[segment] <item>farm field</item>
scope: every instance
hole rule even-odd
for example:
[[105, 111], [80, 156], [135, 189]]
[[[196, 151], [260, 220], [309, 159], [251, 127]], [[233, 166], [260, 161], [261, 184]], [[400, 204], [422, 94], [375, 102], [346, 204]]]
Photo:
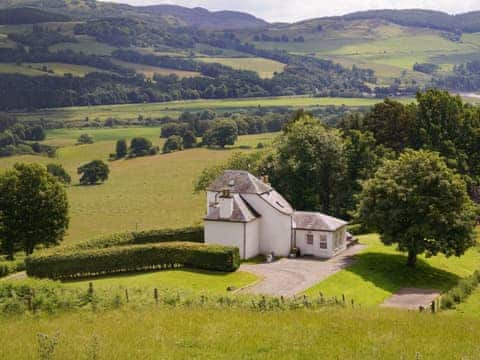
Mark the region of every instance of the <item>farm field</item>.
[[97, 42], [95, 39], [88, 36], [75, 36], [79, 41], [76, 43], [62, 43], [53, 45], [49, 47], [49, 51], [54, 51], [69, 49], [78, 52], [83, 52], [91, 55], [108, 56], [112, 53], [115, 48], [107, 44]]
[[[104, 120], [110, 117], [122, 119], [137, 119], [139, 115], [147, 117], [175, 116], [184, 111], [199, 111], [207, 109], [211, 109], [221, 111], [227, 111], [251, 108], [264, 107], [307, 108], [319, 107], [332, 105], [354, 107], [371, 106], [381, 101], [380, 99], [366, 98], [334, 98], [328, 97], [322, 98], [296, 96], [292, 97], [253, 98], [239, 99], [205, 100], [176, 101], [159, 103], [135, 104], [107, 105], [84, 107], [76, 107], [41, 110], [27, 113], [15, 113], [20, 119], [37, 119], [42, 117], [54, 120], [61, 120], [66, 122], [88, 118]], [[412, 99], [405, 98], [399, 100], [407, 102], [412, 101]]]
[[[75, 242], [107, 234], [136, 230], [181, 227], [200, 223], [204, 214], [204, 194], [193, 194], [193, 181], [206, 166], [222, 162], [231, 156], [232, 152], [240, 146], [245, 145], [254, 147], [260, 142], [267, 144], [272, 140], [274, 134], [265, 134], [240, 137], [235, 146], [224, 150], [212, 150], [201, 148], [164, 155], [110, 162], [110, 179], [100, 186], [77, 186], [78, 180], [76, 170], [80, 164], [96, 159], [108, 160], [109, 154], [114, 152], [116, 140], [122, 138], [130, 139], [135, 136], [143, 136], [151, 139], [154, 144], [162, 147], [164, 140], [159, 138], [161, 128], [115, 128], [94, 130], [69, 130], [61, 129], [52, 131], [48, 134], [47, 143], [62, 146], [56, 159], [36, 156], [17, 156], [0, 159], [0, 170], [10, 168], [15, 162], [37, 162], [45, 164], [52, 162], [62, 163], [72, 177], [72, 185], [67, 188], [71, 216], [70, 227], [65, 242]], [[76, 140], [81, 133], [91, 134], [97, 142], [90, 145], [75, 145]]]
[[36, 358], [40, 352], [38, 334], [46, 334], [51, 340], [57, 333], [57, 343], [54, 357], [60, 359], [100, 358], [125, 359], [140, 358], [144, 359], [159, 358], [177, 359], [194, 358], [230, 359], [253, 358], [257, 359], [310, 358], [313, 353], [318, 358], [361, 359], [459, 359], [476, 359], [480, 349], [478, 337], [480, 330], [480, 319], [430, 315], [411, 312], [384, 310], [346, 310], [326, 308], [318, 311], [305, 310], [261, 312], [243, 309], [161, 307], [155, 308], [93, 312], [67, 313], [55, 316], [44, 316], [12, 318], [0, 324], [0, 358], [17, 359]]
[[406, 256], [399, 253], [393, 246], [389, 247], [382, 244], [377, 235], [365, 235], [359, 237], [361, 243], [369, 245], [362, 253], [357, 255], [355, 263], [306, 291], [308, 296], [318, 296], [320, 291], [327, 296], [339, 296], [343, 294], [349, 298], [353, 298], [358, 303], [368, 306], [379, 305], [392, 294], [405, 287], [413, 287], [429, 289], [447, 290], [454, 286], [460, 278], [468, 276], [480, 267], [480, 247], [470, 249], [465, 255], [459, 258], [455, 257], [447, 258], [441, 255], [427, 259], [423, 256], [419, 258], [416, 269], [410, 269], [405, 266]]
[[194, 77], [200, 75], [199, 73], [195, 72], [187, 71], [175, 70], [159, 67], [140, 64], [131, 63], [119, 60], [113, 59], [112, 62], [116, 64], [133, 70], [138, 73], [144, 74], [147, 78], [153, 78], [154, 74], [164, 75], [168, 75], [175, 74], [181, 78], [188, 77]]
[[280, 73], [284, 71], [285, 65], [279, 62], [263, 58], [248, 57], [238, 58], [207, 57], [200, 57], [195, 59], [203, 62], [212, 63], [219, 63], [226, 66], [241, 70], [246, 70], [253, 71], [258, 73], [260, 77], [265, 78], [272, 78], [275, 72]]
[[[104, 70], [98, 69], [93, 67], [81, 65], [68, 64], [60, 63], [50, 63], [24, 63], [20, 65], [12, 63], [0, 63], [0, 73], [14, 73], [31, 76], [43, 76], [47, 75], [54, 76], [63, 76], [67, 73], [71, 74], [75, 76], [80, 76], [82, 77], [91, 72], [104, 72]], [[55, 73], [50, 73], [40, 70], [45, 66], [49, 70], [51, 70]]]

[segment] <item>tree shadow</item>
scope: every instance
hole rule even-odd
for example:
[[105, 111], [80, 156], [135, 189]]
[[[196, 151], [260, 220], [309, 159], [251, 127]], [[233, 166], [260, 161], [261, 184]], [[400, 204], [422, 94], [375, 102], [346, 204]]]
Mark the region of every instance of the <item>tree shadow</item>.
[[433, 289], [445, 291], [456, 285], [461, 278], [457, 275], [433, 266], [422, 259], [418, 259], [416, 268], [406, 267], [406, 256], [399, 254], [387, 254], [383, 253], [367, 252], [355, 256], [355, 263], [344, 269], [359, 276], [366, 281], [389, 292], [393, 293], [404, 287], [415, 287], [427, 289]]

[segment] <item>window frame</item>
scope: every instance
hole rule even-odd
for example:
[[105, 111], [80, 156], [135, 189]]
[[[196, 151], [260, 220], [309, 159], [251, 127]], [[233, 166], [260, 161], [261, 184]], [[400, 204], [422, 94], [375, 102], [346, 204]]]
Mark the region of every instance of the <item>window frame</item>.
[[307, 233], [306, 236], [306, 244], [309, 245], [314, 245], [314, 234], [312, 233]]

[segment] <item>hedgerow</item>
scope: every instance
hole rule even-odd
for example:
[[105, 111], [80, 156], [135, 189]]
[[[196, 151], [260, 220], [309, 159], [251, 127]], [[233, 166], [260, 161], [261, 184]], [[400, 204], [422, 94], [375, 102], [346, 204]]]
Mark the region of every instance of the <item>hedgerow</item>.
[[459, 281], [457, 285], [444, 294], [441, 299], [441, 309], [453, 309], [458, 304], [463, 303], [480, 284], [480, 271], [477, 270], [470, 276], [466, 278]]
[[40, 253], [27, 257], [25, 261], [28, 275], [41, 278], [64, 279], [127, 272], [151, 270], [166, 268], [183, 267], [229, 272], [237, 270], [240, 264], [239, 252], [238, 248], [182, 242], [172, 242], [168, 243], [113, 247], [100, 249], [65, 251], [59, 251], [52, 253]]
[[176, 229], [169, 229], [153, 230], [137, 232], [130, 232], [111, 235], [82, 242], [78, 244], [61, 247], [65, 250], [83, 250], [107, 248], [119, 246], [154, 243], [175, 242], [187, 242], [204, 243], [204, 228], [200, 226], [196, 227], [188, 227]]
[[18, 260], [16, 261], [0, 261], [0, 278], [16, 272], [25, 270], [25, 265], [23, 260]]

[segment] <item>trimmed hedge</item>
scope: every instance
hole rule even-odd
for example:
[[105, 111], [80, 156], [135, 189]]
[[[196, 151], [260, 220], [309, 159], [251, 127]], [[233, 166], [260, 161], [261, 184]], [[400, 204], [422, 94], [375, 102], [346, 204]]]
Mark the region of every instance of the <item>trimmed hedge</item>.
[[83, 250], [107, 248], [120, 246], [155, 243], [174, 242], [187, 242], [204, 243], [204, 229], [202, 225], [198, 227], [190, 227], [175, 229], [171, 229], [153, 230], [137, 232], [130, 232], [111, 235], [100, 238], [90, 240], [71, 246], [63, 246], [62, 249], [67, 250]]
[[102, 249], [41, 254], [33, 255], [25, 259], [27, 275], [43, 278], [61, 279], [102, 275], [125, 272], [141, 271], [182, 266], [194, 268], [228, 272], [232, 272], [238, 269], [240, 262], [239, 250], [235, 247], [228, 247], [182, 242], [114, 247]]

